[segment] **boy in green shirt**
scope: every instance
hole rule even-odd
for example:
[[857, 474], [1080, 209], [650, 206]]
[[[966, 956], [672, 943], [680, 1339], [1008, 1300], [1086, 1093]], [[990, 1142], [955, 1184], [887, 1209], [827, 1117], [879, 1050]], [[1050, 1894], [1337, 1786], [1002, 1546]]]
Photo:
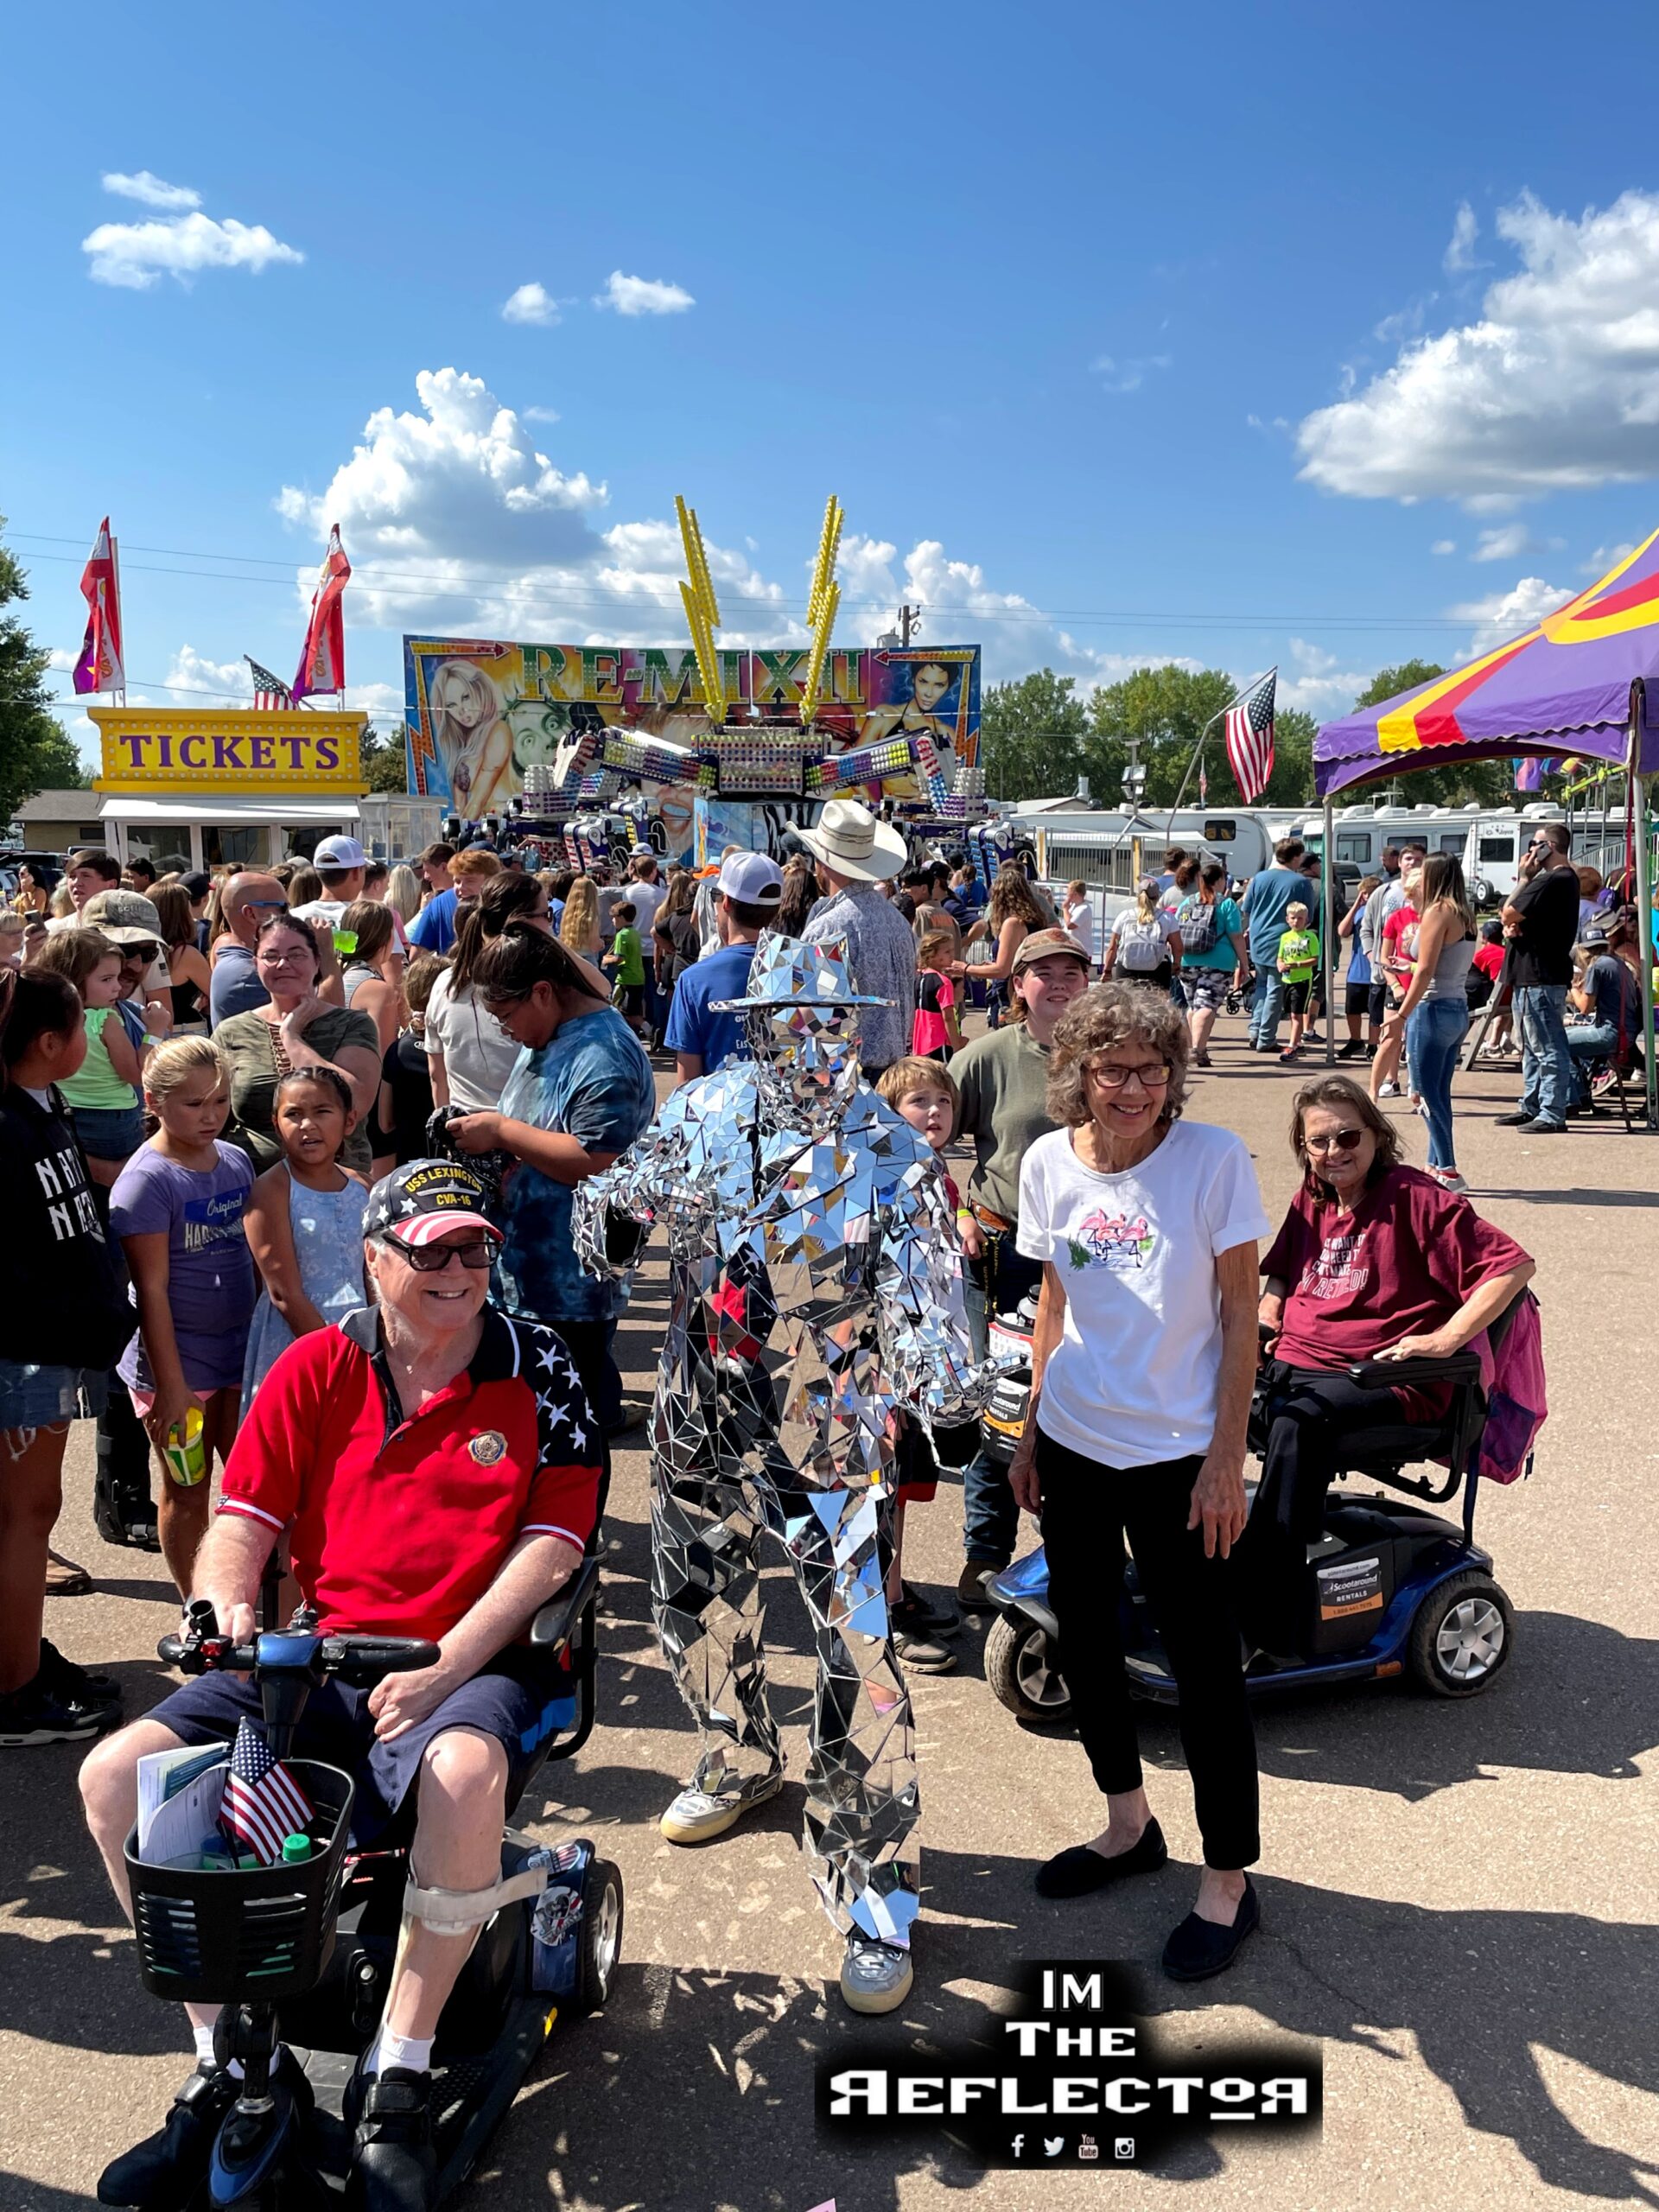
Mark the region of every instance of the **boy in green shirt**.
[[613, 1001], [641, 1039], [649, 1039], [645, 1016], [645, 973], [642, 940], [634, 925], [638, 910], [632, 901], [621, 901], [613, 909], [615, 932], [611, 950], [603, 956], [602, 967], [613, 972], [616, 988]]
[[1310, 912], [1305, 904], [1294, 901], [1285, 910], [1287, 926], [1277, 943], [1276, 966], [1286, 984], [1286, 1005], [1291, 1019], [1289, 1042], [1279, 1056], [1283, 1062], [1299, 1058], [1311, 991], [1319, 966], [1321, 950], [1318, 934], [1307, 927]]

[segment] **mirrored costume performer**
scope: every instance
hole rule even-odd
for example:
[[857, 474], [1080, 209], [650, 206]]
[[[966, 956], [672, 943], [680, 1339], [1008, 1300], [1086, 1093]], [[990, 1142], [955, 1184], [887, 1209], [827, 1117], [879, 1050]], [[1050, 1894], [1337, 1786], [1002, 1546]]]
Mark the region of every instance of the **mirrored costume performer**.
[[848, 1945], [841, 1987], [854, 2010], [887, 2011], [910, 1989], [909, 1932], [918, 1905], [918, 1789], [910, 1698], [892, 1644], [884, 1588], [899, 1417], [957, 1421], [982, 1403], [995, 1370], [975, 1365], [964, 1315], [959, 1246], [939, 1167], [926, 1141], [860, 1078], [857, 1010], [880, 1001], [852, 994], [844, 945], [762, 938], [742, 1009], [752, 1055], [682, 1087], [622, 1159], [577, 1192], [576, 1248], [590, 1269], [622, 1264], [606, 1251], [659, 1221], [668, 1227], [672, 1307], [653, 1409], [653, 1618], [681, 1692], [699, 1725], [704, 1745], [692, 1783], [664, 1816], [664, 1833], [683, 1843], [711, 1839], [780, 1786], [784, 1761], [766, 1693], [759, 1554], [763, 1532], [779, 1538], [810, 1615], [817, 1657], [804, 1837], [817, 1887]]

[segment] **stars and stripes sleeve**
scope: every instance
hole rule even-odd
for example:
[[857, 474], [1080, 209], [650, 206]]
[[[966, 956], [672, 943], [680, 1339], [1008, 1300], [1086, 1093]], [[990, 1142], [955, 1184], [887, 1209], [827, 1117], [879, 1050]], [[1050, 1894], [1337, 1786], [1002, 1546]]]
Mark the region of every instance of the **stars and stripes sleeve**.
[[538, 1464], [531, 1483], [519, 1534], [551, 1534], [584, 1552], [593, 1535], [597, 1516], [600, 1474], [600, 1431], [569, 1355], [553, 1330], [516, 1323], [524, 1343], [524, 1379], [536, 1396]]

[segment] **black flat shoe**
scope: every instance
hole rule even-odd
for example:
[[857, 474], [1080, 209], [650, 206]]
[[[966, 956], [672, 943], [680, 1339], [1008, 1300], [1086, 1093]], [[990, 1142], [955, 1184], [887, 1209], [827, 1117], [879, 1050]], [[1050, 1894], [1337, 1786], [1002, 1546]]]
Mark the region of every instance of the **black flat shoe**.
[[1178, 1981], [1191, 1982], [1210, 1978], [1230, 1968], [1247, 1938], [1258, 1928], [1260, 1918], [1259, 1903], [1254, 1887], [1247, 1875], [1245, 1890], [1232, 1925], [1223, 1926], [1191, 1913], [1173, 1932], [1165, 1947], [1161, 1963], [1166, 1974]]
[[368, 2077], [356, 2126], [346, 2196], [353, 2212], [430, 2212], [436, 2198], [436, 2162], [430, 2111], [430, 2075], [426, 2072], [391, 2067]]
[[105, 2206], [139, 2208], [139, 2212], [164, 2212], [164, 2208], [186, 2205], [206, 2180], [213, 2148], [220, 2124], [238, 2095], [238, 2085], [228, 2074], [216, 2067], [198, 2067], [175, 2097], [162, 2129], [115, 2159], [105, 2170], [97, 2185], [98, 2202]]
[[1129, 1876], [1156, 1871], [1167, 1862], [1168, 1851], [1157, 1820], [1150, 1819], [1135, 1845], [1124, 1852], [1108, 1858], [1087, 1845], [1068, 1847], [1047, 1861], [1037, 1872], [1033, 1884], [1039, 1894], [1052, 1898], [1070, 1898], [1090, 1894]]

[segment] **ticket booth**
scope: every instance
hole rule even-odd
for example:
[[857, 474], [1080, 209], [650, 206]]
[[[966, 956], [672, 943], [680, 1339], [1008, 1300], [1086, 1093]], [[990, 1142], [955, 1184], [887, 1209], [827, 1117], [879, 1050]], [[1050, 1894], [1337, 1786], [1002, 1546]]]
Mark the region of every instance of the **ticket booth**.
[[292, 850], [309, 853], [322, 836], [337, 832], [358, 833], [364, 791], [359, 751], [367, 717], [359, 714], [254, 709], [198, 710], [94, 708], [89, 713], [101, 736], [102, 772], [94, 779], [106, 845], [124, 862], [131, 857], [185, 857], [193, 869], [273, 864]]

